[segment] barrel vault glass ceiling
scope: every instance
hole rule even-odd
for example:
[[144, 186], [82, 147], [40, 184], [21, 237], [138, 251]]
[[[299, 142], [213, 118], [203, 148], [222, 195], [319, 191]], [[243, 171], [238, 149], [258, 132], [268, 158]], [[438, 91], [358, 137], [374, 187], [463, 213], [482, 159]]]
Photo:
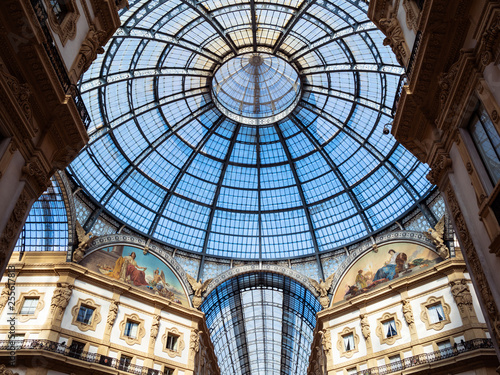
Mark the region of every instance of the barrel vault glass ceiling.
[[431, 186], [425, 178], [428, 169], [382, 130], [391, 120], [391, 108], [402, 69], [397, 63], [389, 47], [383, 45], [384, 37], [366, 17], [367, 5], [361, 0], [177, 0], [133, 1], [120, 14], [122, 25], [80, 81], [80, 90], [92, 118], [89, 143], [67, 170], [73, 179], [99, 208], [83, 225], [89, 231], [102, 211], [143, 235], [174, 247], [207, 256], [266, 260], [318, 255], [351, 244], [386, 227], [413, 208], [427, 195]]

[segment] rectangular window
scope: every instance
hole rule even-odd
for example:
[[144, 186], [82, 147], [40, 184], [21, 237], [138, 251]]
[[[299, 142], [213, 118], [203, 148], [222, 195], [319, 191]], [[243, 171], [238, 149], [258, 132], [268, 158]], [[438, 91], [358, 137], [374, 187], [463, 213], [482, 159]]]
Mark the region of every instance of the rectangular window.
[[173, 335], [169, 333], [167, 337], [166, 348], [173, 351], [177, 351], [177, 344], [179, 336]]
[[119, 363], [118, 369], [124, 371], [128, 371], [132, 360], [132, 357], [127, 356], [125, 355], [121, 355]]
[[175, 370], [173, 368], [165, 367], [163, 372], [164, 374], [165, 375], [173, 375]]
[[77, 321], [87, 325], [91, 324], [91, 320], [94, 312], [94, 309], [83, 305], [81, 305], [78, 313], [77, 320]]
[[71, 357], [79, 359], [84, 351], [85, 343], [73, 340], [72, 343], [69, 348], [69, 353], [67, 354]]
[[342, 336], [343, 339], [344, 349], [346, 352], [351, 350], [355, 349], [354, 335], [352, 333]]
[[347, 369], [347, 371], [348, 375], [357, 375], [357, 368], [354, 367], [354, 368]]
[[132, 338], [136, 338], [139, 324], [136, 322], [132, 322], [134, 321], [127, 320], [125, 327], [124, 335], [129, 337]]
[[22, 315], [32, 315], [35, 313], [37, 305], [38, 305], [39, 298], [37, 297], [28, 297], [24, 299], [22, 307], [20, 313]]
[[428, 306], [427, 309], [429, 321], [431, 324], [438, 323], [446, 319], [444, 311], [442, 306], [441, 303], [430, 306]]
[[500, 179], [500, 137], [498, 132], [482, 104], [481, 103], [473, 114], [469, 126], [469, 132], [485, 167], [494, 186]]
[[147, 374], [148, 375], [157, 375], [159, 374], [159, 370], [152, 369], [148, 369]]
[[396, 326], [394, 319], [392, 319], [385, 322], [383, 322], [384, 333], [387, 338], [392, 337], [397, 335], [397, 331]]

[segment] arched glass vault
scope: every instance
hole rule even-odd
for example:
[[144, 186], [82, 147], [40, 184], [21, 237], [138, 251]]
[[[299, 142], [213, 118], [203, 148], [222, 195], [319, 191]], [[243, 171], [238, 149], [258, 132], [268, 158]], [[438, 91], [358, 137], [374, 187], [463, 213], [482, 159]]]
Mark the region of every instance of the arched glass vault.
[[264, 272], [254, 272], [239, 275], [222, 283], [206, 297], [201, 307], [206, 316], [211, 338], [222, 374], [233, 375], [266, 374], [305, 374], [308, 367], [314, 328], [316, 324], [316, 313], [322, 308], [312, 292], [298, 282], [284, 275]]
[[[83, 225], [89, 231], [103, 212], [146, 237], [201, 256], [262, 260], [315, 256], [318, 261], [321, 254], [352, 244], [385, 228], [419, 204], [432, 187], [425, 178], [428, 170], [390, 136], [383, 135], [383, 127], [391, 121], [391, 107], [402, 68], [398, 66], [390, 48], [383, 46], [383, 36], [366, 17], [367, 4], [362, 0], [280, 1], [241, 1], [133, 0], [121, 14], [122, 25], [80, 81], [80, 90], [91, 115], [90, 142], [67, 170], [96, 208]], [[280, 111], [259, 109], [258, 125], [229, 116], [214, 103], [214, 76], [219, 68], [249, 54], [261, 54], [286, 63], [300, 79], [300, 93], [290, 106], [293, 110], [280, 119]], [[251, 110], [267, 100], [261, 83], [236, 75], [235, 87], [254, 85]]]

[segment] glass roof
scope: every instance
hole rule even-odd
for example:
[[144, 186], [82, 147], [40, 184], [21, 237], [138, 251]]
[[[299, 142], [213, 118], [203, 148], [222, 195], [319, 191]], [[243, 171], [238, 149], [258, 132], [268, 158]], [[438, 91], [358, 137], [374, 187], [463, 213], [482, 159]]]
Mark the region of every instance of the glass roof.
[[313, 331], [316, 324], [316, 313], [321, 310], [321, 306], [313, 294], [299, 283], [283, 275], [261, 272], [240, 275], [221, 284], [205, 298], [201, 308], [205, 314], [221, 373], [226, 375], [275, 374], [306, 374], [313, 340]]
[[[391, 107], [402, 69], [397, 63], [389, 47], [383, 46], [384, 37], [366, 17], [367, 6], [362, 0], [272, 1], [241, 0], [193, 1], [183, 0], [129, 1], [130, 7], [121, 12], [122, 25], [80, 81], [80, 90], [92, 118], [89, 144], [71, 164], [68, 172], [100, 208], [84, 224], [89, 231], [101, 212], [105, 212], [144, 235], [177, 248], [209, 256], [265, 260], [315, 255], [340, 248], [370, 235], [389, 225], [416, 205], [428, 192], [431, 186], [425, 176], [429, 170], [382, 130], [391, 120]], [[282, 119], [267, 108], [259, 110], [267, 116], [254, 118], [254, 124], [236, 120], [214, 103], [212, 92], [217, 90], [215, 74], [226, 70], [244, 80], [244, 69], [236, 70], [236, 62], [249, 54], [258, 54], [280, 66], [282, 77], [290, 77], [297, 71], [302, 88], [296, 102], [286, 107], [294, 91], [283, 85], [276, 92], [270, 77], [264, 80], [279, 109], [292, 108]], [[256, 102], [254, 97], [244, 114], [251, 115]], [[247, 100], [228, 89], [235, 102]]]
[[[219, 110], [233, 120], [247, 124], [269, 124], [285, 117], [293, 110], [298, 101], [300, 93], [300, 80], [298, 74], [290, 65], [280, 58], [272, 55], [260, 53], [254, 53], [234, 57], [220, 67], [215, 74], [212, 83], [212, 93], [214, 101]], [[254, 120], [256, 118], [265, 120], [259, 122]]]
[[25, 251], [68, 251], [68, 218], [64, 200], [57, 178], [52, 176], [51, 183], [47, 189], [32, 206], [17, 242], [14, 251], [24, 252]]

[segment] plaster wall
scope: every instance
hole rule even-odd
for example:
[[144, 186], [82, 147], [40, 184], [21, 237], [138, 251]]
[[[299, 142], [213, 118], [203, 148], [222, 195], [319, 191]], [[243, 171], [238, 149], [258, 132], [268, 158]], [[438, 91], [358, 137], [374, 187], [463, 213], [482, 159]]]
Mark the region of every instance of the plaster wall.
[[[51, 299], [53, 294], [53, 287], [49, 286], [31, 285], [27, 286], [23, 285], [16, 285], [15, 295], [16, 297], [16, 302], [18, 301], [22, 293], [27, 293], [35, 290], [40, 293], [44, 293], [43, 301], [44, 305], [43, 309], [39, 311], [37, 318], [32, 318], [24, 322], [21, 322], [18, 317], [16, 320], [16, 330], [20, 333], [19, 329], [35, 326], [40, 326], [44, 324], [49, 317]], [[11, 317], [8, 314], [10, 311], [7, 305], [3, 310], [0, 316], [0, 321], [5, 322]], [[34, 281], [33, 279], [30, 280]]]
[[[21, 170], [25, 163], [25, 161], [18, 150], [16, 150], [13, 155], [10, 162], [4, 171], [2, 171], [2, 178], [0, 178], [0, 233], [3, 233], [8, 220], [23, 189], [26, 182], [21, 181]], [[26, 211], [26, 216], [29, 214]], [[30, 207], [33, 202], [31, 202]]]
[[97, 294], [108, 299], [112, 299], [113, 297], [113, 292], [103, 288], [101, 288], [93, 284], [78, 280], [75, 280], [74, 285], [77, 288], [88, 291], [89, 292], [95, 294]]
[[470, 232], [471, 238], [480, 260], [486, 277], [489, 283], [491, 293], [497, 304], [500, 305], [500, 293], [499, 289], [500, 283], [500, 259], [493, 254], [489, 253], [489, 237], [483, 224], [479, 219], [477, 202], [475, 198], [476, 195], [471, 183], [468, 173], [457, 148], [455, 142], [450, 151], [450, 156], [452, 160], [453, 172], [449, 174], [450, 182], [454, 190], [468, 228]]
[[424, 338], [436, 334], [436, 330], [432, 328], [427, 330], [425, 323], [422, 319], [422, 312], [424, 312], [421, 304], [426, 302], [431, 297], [443, 297], [446, 304], [450, 305], [450, 323], [444, 325], [440, 332], [448, 331], [462, 326], [463, 322], [461, 318], [460, 313], [454, 301], [453, 297], [449, 288], [444, 288], [446, 289], [431, 290], [425, 295], [418, 297], [411, 301], [415, 321], [416, 329], [420, 338]]
[[[89, 30], [89, 22], [93, 22], [94, 16], [93, 9], [89, 1], [81, 0], [77, 0], [76, 3], [79, 14], [79, 17], [76, 24], [76, 34], [74, 38], [70, 40], [67, 40], [64, 47], [58, 34], [52, 32], [53, 37], [62, 59], [64, 62], [68, 71], [70, 70], [72, 65], [78, 56], [79, 51], [83, 41], [84, 41]], [[85, 4], [89, 12], [91, 20], [87, 20], [83, 4]]]
[[403, 0], [400, 0], [398, 9], [397, 18], [403, 32], [404, 38], [408, 47], [410, 54], [411, 52], [414, 44], [415, 38], [415, 33], [414, 31], [409, 29], [406, 22], [406, 14], [405, 10], [403, 6]]
[[402, 302], [401, 301], [401, 296], [398, 294], [400, 293], [396, 293], [392, 296], [388, 296], [375, 303], [370, 304], [366, 307], [366, 311], [367, 313], [371, 313], [376, 312], [380, 310], [385, 310], [388, 306]]
[[448, 284], [448, 282], [449, 282], [447, 277], [442, 277], [435, 280], [430, 281], [422, 285], [420, 285], [416, 287], [412, 287], [408, 289], [408, 295], [409, 297], [413, 297], [428, 293], [431, 290], [442, 287]]

